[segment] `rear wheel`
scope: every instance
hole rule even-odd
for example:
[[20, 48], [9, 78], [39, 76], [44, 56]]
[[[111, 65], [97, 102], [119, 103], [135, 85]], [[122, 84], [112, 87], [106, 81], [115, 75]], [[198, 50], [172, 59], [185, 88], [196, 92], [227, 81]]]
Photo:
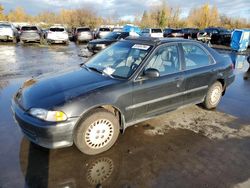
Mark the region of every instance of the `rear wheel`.
[[74, 138], [74, 142], [78, 149], [82, 152], [89, 155], [95, 155], [103, 152], [111, 148], [117, 139], [119, 135], [119, 122], [115, 115], [108, 111], [104, 109], [97, 109], [90, 114], [85, 118], [82, 121], [78, 127], [77, 127]]
[[205, 108], [209, 109], [213, 109], [216, 108], [220, 101], [222, 96], [223, 90], [222, 84], [220, 82], [216, 81], [208, 90], [207, 94], [203, 103], [205, 107]]

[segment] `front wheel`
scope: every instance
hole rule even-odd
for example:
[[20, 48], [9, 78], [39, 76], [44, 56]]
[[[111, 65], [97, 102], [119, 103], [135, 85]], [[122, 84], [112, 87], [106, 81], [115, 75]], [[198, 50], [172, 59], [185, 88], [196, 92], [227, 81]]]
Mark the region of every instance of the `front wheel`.
[[207, 94], [203, 103], [203, 105], [204, 105], [206, 109], [212, 109], [216, 108], [220, 101], [222, 96], [223, 90], [222, 84], [220, 82], [216, 81], [208, 90]]
[[89, 155], [95, 155], [103, 152], [111, 148], [116, 141], [119, 135], [119, 122], [115, 115], [108, 111], [104, 109], [98, 109], [89, 114], [86, 118], [85, 117], [77, 128], [74, 137], [74, 142], [78, 149], [82, 152]]

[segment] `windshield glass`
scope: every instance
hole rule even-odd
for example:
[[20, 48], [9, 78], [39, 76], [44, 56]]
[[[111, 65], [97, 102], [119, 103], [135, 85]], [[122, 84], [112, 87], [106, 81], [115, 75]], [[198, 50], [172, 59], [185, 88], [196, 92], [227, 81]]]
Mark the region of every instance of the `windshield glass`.
[[108, 39], [118, 39], [118, 38], [121, 34], [121, 32], [112, 32], [108, 34], [103, 38]]
[[4, 27], [10, 28], [12, 26], [9, 24], [0, 24], [0, 28], [6, 28]]
[[113, 45], [102, 51], [95, 56], [91, 59], [85, 64], [88, 68], [96, 71], [113, 77], [124, 78], [129, 78], [134, 72], [148, 53], [150, 52], [151, 46], [139, 44], [137, 44], [127, 41], [123, 41], [116, 43]]
[[162, 33], [162, 30], [160, 29], [152, 29], [152, 33]]
[[222, 28], [218, 29], [221, 31], [219, 32], [226, 33], [230, 33], [230, 31], [226, 29]]
[[50, 31], [55, 32], [63, 32], [64, 30], [64, 28], [50, 28]]
[[77, 32], [86, 32], [90, 31], [90, 28], [79, 28], [78, 27]]
[[24, 26], [24, 28], [23, 26], [21, 30], [25, 31], [36, 30], [37, 30], [37, 27], [35, 26]]

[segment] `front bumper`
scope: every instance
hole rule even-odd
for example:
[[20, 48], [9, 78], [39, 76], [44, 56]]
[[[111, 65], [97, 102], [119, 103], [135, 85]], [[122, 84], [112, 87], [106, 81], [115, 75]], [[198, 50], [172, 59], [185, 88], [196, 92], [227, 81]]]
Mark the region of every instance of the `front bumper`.
[[19, 107], [13, 99], [12, 104], [12, 108], [15, 118], [19, 125], [25, 137], [32, 142], [43, 147], [48, 148], [56, 148], [67, 147], [73, 145], [73, 136], [74, 128], [78, 119], [79, 118], [71, 118], [65, 122], [55, 123], [47, 122], [43, 121], [31, 116], [25, 111]]
[[95, 44], [89, 44], [88, 43], [87, 48], [90, 52], [97, 53], [102, 50], [106, 48], [108, 46], [102, 46], [102, 47], [94, 45]]

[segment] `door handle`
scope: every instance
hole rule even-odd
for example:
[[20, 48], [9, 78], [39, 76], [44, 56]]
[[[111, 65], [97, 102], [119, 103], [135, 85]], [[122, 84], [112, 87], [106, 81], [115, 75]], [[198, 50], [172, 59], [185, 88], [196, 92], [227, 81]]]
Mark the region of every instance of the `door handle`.
[[175, 79], [177, 83], [177, 87], [179, 88], [184, 80], [184, 78], [182, 77], [179, 77], [175, 78]]

